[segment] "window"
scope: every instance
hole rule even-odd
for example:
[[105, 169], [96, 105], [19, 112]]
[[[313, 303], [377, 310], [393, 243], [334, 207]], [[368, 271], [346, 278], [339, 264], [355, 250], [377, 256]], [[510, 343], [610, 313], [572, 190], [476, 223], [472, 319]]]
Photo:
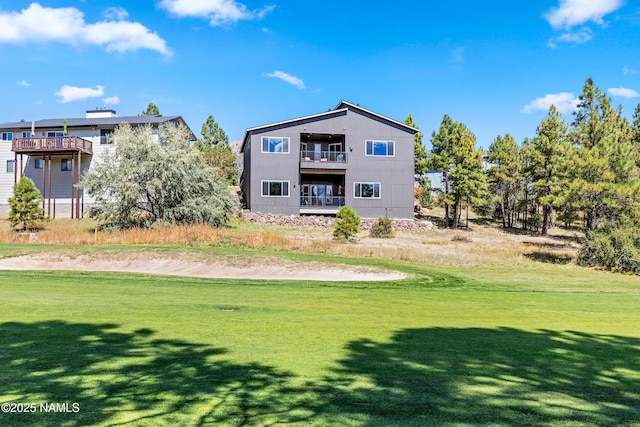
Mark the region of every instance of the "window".
[[34, 164], [34, 168], [37, 169], [43, 169], [44, 165], [44, 160], [42, 159], [35, 159]]
[[366, 156], [383, 156], [392, 157], [395, 155], [394, 146], [394, 141], [381, 141], [368, 140], [366, 143]]
[[13, 133], [11, 132], [2, 132], [1, 135], [0, 140], [5, 141], [12, 141], [13, 137]]
[[6, 165], [6, 172], [14, 172], [15, 160], [7, 160]]
[[354, 198], [380, 198], [380, 191], [381, 183], [355, 183], [354, 194]]
[[64, 136], [63, 132], [61, 131], [50, 131], [52, 132], [47, 132], [47, 137], [60, 137]]
[[289, 137], [262, 137], [262, 153], [276, 153], [289, 154]]
[[289, 181], [262, 181], [262, 197], [289, 197]]
[[61, 162], [61, 171], [71, 171], [72, 169], [72, 160], [70, 159], [62, 159]]
[[109, 144], [113, 143], [113, 131], [109, 129], [102, 129], [100, 132], [100, 144]]
[[22, 132], [22, 138], [31, 138], [32, 136], [31, 132]]

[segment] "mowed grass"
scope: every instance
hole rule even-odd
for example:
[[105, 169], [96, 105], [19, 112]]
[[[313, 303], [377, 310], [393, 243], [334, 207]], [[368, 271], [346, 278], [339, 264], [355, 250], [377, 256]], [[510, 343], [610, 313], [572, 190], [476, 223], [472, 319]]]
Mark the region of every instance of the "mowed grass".
[[[55, 402], [79, 403], [79, 413], [0, 413], [0, 426], [160, 425], [441, 426], [491, 425], [588, 426], [640, 425], [640, 279], [564, 265], [530, 262], [520, 265], [433, 266], [390, 260], [339, 257], [278, 251], [277, 255], [300, 261], [313, 260], [392, 268], [408, 273], [408, 279], [397, 282], [347, 283], [201, 279], [117, 273], [57, 272], [0, 272], [0, 402], [20, 404]], [[33, 246], [0, 246], [4, 255], [31, 252]], [[217, 257], [229, 252], [228, 248], [191, 248]], [[234, 248], [233, 256], [253, 256], [257, 251]], [[171, 247], [146, 247], [150, 251], [172, 251]]]

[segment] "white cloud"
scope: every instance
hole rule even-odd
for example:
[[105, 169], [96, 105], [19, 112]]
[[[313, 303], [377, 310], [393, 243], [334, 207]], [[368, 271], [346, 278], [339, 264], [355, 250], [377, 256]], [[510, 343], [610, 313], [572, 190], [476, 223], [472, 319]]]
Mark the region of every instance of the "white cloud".
[[630, 99], [631, 98], [635, 98], [640, 97], [640, 93], [632, 89], [620, 87], [621, 88], [609, 88], [608, 91], [611, 95]]
[[162, 0], [159, 5], [171, 13], [180, 17], [192, 17], [205, 18], [209, 20], [211, 25], [214, 26], [235, 22], [241, 20], [262, 19], [265, 15], [273, 10], [275, 6], [265, 6], [264, 8], [255, 10], [249, 10], [246, 5], [239, 3], [234, 0]]
[[590, 29], [586, 28], [576, 32], [571, 32], [562, 34], [556, 38], [556, 41], [564, 43], [571, 43], [582, 44], [588, 42], [592, 37], [592, 33]]
[[111, 20], [122, 20], [126, 19], [129, 16], [128, 12], [124, 9], [120, 7], [108, 7], [103, 13], [103, 15], [106, 19]]
[[547, 111], [553, 104], [560, 113], [567, 113], [575, 110], [579, 101], [572, 93], [564, 92], [556, 94], [548, 94], [541, 98], [537, 98], [524, 107], [520, 112], [531, 113], [535, 110], [540, 110]]
[[111, 17], [104, 21], [91, 24], [85, 22], [83, 14], [80, 10], [71, 7], [63, 8], [54, 8], [44, 7], [37, 3], [32, 3], [28, 8], [18, 12], [12, 12], [0, 11], [0, 43], [7, 43], [18, 44], [32, 42], [56, 42], [74, 45], [90, 44], [104, 47], [106, 51], [126, 52], [141, 49], [150, 49], [167, 56], [171, 55], [171, 51], [167, 48], [165, 40], [139, 23], [120, 20], [126, 17], [126, 10], [113, 8], [108, 10], [107, 15]]
[[545, 14], [545, 18], [554, 29], [559, 29], [563, 28], [567, 29], [575, 26], [584, 24], [590, 21], [600, 25], [604, 25], [603, 17], [608, 14], [615, 11], [624, 5], [624, 0], [560, 0], [559, 6], [550, 10]]
[[268, 77], [277, 78], [282, 80], [288, 83], [301, 89], [305, 88], [304, 82], [300, 78], [293, 76], [281, 71], [276, 71], [267, 74]]
[[97, 97], [100, 97], [104, 95], [104, 87], [98, 85], [95, 89], [91, 88], [83, 88], [64, 85], [59, 91], [55, 93], [56, 96], [60, 96], [62, 98], [60, 102], [65, 103]]
[[120, 103], [120, 99], [118, 96], [115, 96], [111, 97], [103, 98], [103, 100], [104, 104], [111, 105], [115, 105]]
[[622, 70], [624, 74], [637, 74], [638, 71], [633, 69], [631, 69], [625, 66]]
[[28, 87], [30, 86], [30, 82], [29, 84], [26, 80], [22, 80], [18, 82], [17, 81], [17, 85], [21, 86]]

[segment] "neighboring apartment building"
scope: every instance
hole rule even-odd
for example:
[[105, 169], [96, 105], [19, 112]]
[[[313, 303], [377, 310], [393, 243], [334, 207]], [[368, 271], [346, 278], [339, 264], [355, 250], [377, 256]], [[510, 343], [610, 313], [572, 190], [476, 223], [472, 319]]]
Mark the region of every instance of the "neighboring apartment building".
[[313, 115], [247, 129], [241, 150], [244, 157], [244, 165], [241, 182], [246, 207], [252, 211], [287, 214], [335, 214], [341, 206], [349, 205], [363, 218], [414, 218], [414, 134], [419, 130], [402, 123], [342, 100], [334, 110]]
[[0, 214], [9, 212], [8, 198], [13, 195], [13, 185], [23, 175], [32, 179], [43, 195], [43, 207], [49, 216], [80, 218], [93, 202], [90, 196], [75, 187], [84, 171], [90, 168], [93, 162], [112, 145], [110, 136], [118, 125], [125, 123], [135, 126], [149, 125], [156, 129], [162, 123], [168, 122], [186, 124], [181, 116], [131, 116], [117, 117], [115, 110], [99, 109], [86, 111], [86, 118], [53, 119], [0, 123]]

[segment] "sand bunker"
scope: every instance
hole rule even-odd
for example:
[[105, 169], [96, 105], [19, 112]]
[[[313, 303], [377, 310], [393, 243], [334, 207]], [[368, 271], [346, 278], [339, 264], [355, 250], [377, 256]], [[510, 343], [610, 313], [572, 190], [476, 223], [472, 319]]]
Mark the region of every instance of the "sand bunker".
[[176, 258], [152, 257], [147, 254], [120, 254], [102, 257], [82, 255], [43, 254], [13, 257], [0, 259], [0, 270], [61, 270], [127, 272], [212, 278], [325, 281], [380, 281], [399, 280], [405, 278], [404, 274], [397, 272], [372, 268], [314, 262], [296, 262], [275, 258], [264, 257], [233, 260], [197, 260]]

